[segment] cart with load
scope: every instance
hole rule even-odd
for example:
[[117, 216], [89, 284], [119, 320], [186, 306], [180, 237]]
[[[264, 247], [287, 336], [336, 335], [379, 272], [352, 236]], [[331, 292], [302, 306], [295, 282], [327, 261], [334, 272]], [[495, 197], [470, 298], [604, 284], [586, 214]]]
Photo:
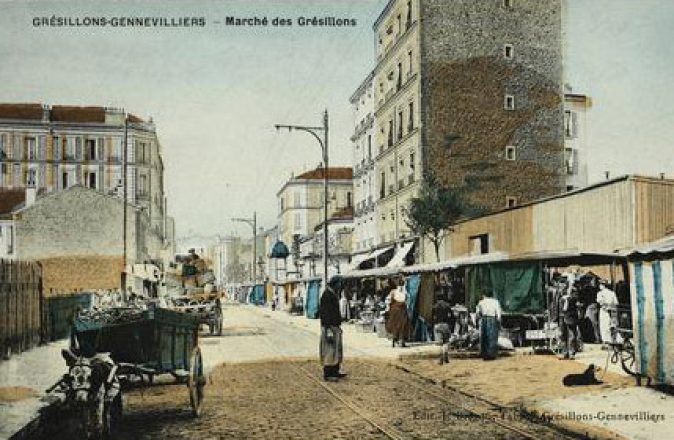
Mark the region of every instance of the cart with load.
[[193, 294], [177, 297], [171, 299], [172, 304], [171, 309], [191, 315], [198, 320], [200, 326], [204, 324], [208, 326], [210, 334], [221, 336], [223, 329], [223, 317], [221, 303], [221, 295], [218, 293], [205, 293], [197, 294]]
[[193, 315], [163, 308], [146, 309], [123, 307], [80, 312], [74, 322], [70, 348], [62, 351], [69, 371], [47, 392], [54, 392], [62, 403], [61, 408], [73, 415], [76, 422], [77, 437], [91, 439], [112, 438], [122, 415], [122, 386], [139, 378], [141, 384], [152, 384], [155, 375], [171, 374], [178, 383], [186, 383], [193, 416], [199, 416], [202, 402], [205, 382], [202, 356], [198, 341], [198, 321]]

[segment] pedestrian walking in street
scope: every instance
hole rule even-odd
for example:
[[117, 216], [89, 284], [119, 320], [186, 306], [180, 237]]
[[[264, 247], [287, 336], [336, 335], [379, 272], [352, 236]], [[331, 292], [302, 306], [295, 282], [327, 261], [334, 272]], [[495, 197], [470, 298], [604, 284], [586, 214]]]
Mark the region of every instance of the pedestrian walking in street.
[[618, 301], [615, 292], [607, 287], [607, 282], [603, 280], [600, 284], [600, 289], [597, 295], [597, 302], [599, 305], [599, 324], [601, 340], [604, 344], [606, 344], [614, 341], [611, 333], [611, 322], [612, 318], [611, 313], [615, 312]]
[[321, 333], [319, 349], [320, 358], [323, 366], [323, 370], [324, 380], [334, 382], [347, 375], [340, 372], [340, 366], [343, 360], [343, 350], [340, 308], [338, 295], [342, 287], [342, 277], [338, 276], [333, 276], [330, 280], [320, 299], [319, 310], [319, 315], [321, 326]]
[[561, 306], [562, 316], [561, 323], [562, 337], [564, 344], [564, 359], [574, 359], [578, 348], [579, 340], [578, 341], [579, 333], [578, 327], [579, 321], [579, 310], [578, 293], [576, 289], [572, 287], [565, 292], [561, 300]]
[[411, 325], [409, 321], [406, 304], [406, 293], [404, 285], [404, 278], [398, 281], [399, 285], [391, 291], [389, 295], [390, 303], [390, 311], [385, 326], [388, 333], [392, 335], [392, 345], [394, 348], [397, 341], [401, 347], [406, 347], [405, 343], [411, 331]]
[[438, 295], [432, 310], [434, 339], [441, 348], [441, 356], [439, 362], [442, 366], [443, 363], [449, 362], [448, 349], [448, 343], [451, 333], [450, 323], [452, 315], [451, 305], [446, 300], [443, 295]]
[[481, 355], [484, 360], [494, 360], [498, 355], [498, 337], [500, 329], [501, 317], [502, 313], [499, 301], [493, 297], [493, 293], [486, 289], [483, 293], [483, 298], [478, 302], [476, 310], [476, 315], [480, 331], [480, 351]]

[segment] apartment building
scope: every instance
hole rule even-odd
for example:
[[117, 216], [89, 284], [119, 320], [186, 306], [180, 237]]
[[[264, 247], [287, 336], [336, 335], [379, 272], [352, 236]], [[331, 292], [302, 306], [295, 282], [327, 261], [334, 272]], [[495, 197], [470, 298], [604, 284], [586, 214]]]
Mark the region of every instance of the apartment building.
[[[290, 248], [295, 240], [307, 240], [314, 235], [315, 228], [323, 222], [323, 213], [324, 199], [323, 194], [324, 168], [317, 168], [289, 179], [277, 193], [277, 197], [279, 205], [278, 224], [278, 238]], [[328, 172], [328, 219], [348, 208], [353, 208], [353, 173], [351, 167], [329, 167]]]
[[422, 179], [434, 178], [441, 185], [467, 188], [471, 205], [491, 211], [563, 192], [566, 187], [562, 71], [561, 0], [390, 0], [374, 24], [376, 63], [372, 80], [374, 99], [374, 161], [377, 244], [381, 246], [409, 238], [410, 233], [404, 218], [404, 209], [418, 192]]
[[585, 95], [571, 93], [570, 88], [564, 96], [564, 120], [566, 191], [573, 191], [587, 186], [589, 182], [588, 173], [589, 163], [588, 156], [591, 143], [590, 136], [590, 127], [588, 119], [588, 114], [591, 107], [591, 99]]
[[377, 152], [375, 146], [375, 137], [376, 131], [374, 113], [374, 94], [373, 85], [374, 73], [372, 71], [353, 94], [350, 99], [354, 116], [354, 132], [351, 138], [353, 149], [353, 179], [354, 201], [354, 225], [352, 249], [356, 253], [365, 252], [376, 246], [379, 241], [376, 218], [376, 204], [378, 197], [376, 190], [375, 159]]
[[101, 107], [83, 107], [35, 104], [0, 104], [0, 189], [23, 189], [29, 186], [35, 186], [40, 194], [58, 191], [77, 185], [85, 186], [106, 194], [124, 197], [124, 184], [123, 180], [125, 159], [127, 175], [126, 183], [127, 201], [145, 210], [155, 231], [165, 236], [167, 223], [164, 187], [164, 165], [155, 126], [152, 120], [146, 121], [120, 109]]

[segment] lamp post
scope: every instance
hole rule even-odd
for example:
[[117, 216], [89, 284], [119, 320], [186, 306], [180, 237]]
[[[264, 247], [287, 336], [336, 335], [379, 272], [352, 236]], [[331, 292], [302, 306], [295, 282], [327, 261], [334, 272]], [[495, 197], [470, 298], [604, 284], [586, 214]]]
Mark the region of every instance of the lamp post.
[[256, 219], [256, 213], [254, 211], [252, 219], [244, 218], [231, 218], [231, 221], [238, 222], [242, 222], [247, 224], [252, 227], [253, 231], [253, 245], [252, 266], [251, 271], [252, 269], [252, 283], [256, 285], [256, 252], [257, 248], [256, 237], [257, 228]]
[[[323, 166], [324, 170], [323, 175], [323, 199], [324, 203], [323, 208], [324, 219], [323, 230], [323, 277], [322, 286], [324, 290], [327, 286], [328, 268], [328, 171], [329, 167], [328, 140], [328, 111], [325, 110], [323, 116], [323, 127], [318, 127], [291, 125], [286, 125], [276, 124], [275, 127], [277, 131], [283, 128], [289, 131], [296, 130], [308, 132], [317, 140], [321, 148], [323, 157]], [[323, 139], [318, 135], [318, 131], [323, 133]]]

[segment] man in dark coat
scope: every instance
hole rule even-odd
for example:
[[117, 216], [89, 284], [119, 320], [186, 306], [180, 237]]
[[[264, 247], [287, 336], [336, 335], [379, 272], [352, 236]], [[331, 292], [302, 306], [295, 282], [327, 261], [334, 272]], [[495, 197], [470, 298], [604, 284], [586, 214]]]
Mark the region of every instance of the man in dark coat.
[[338, 276], [334, 276], [330, 280], [327, 287], [321, 296], [319, 308], [319, 316], [321, 324], [321, 334], [319, 350], [321, 362], [323, 366], [324, 378], [327, 381], [336, 381], [340, 378], [347, 375], [339, 372], [343, 357], [342, 332], [340, 327], [341, 323], [341, 317], [339, 303], [339, 293], [342, 287], [342, 277]]

